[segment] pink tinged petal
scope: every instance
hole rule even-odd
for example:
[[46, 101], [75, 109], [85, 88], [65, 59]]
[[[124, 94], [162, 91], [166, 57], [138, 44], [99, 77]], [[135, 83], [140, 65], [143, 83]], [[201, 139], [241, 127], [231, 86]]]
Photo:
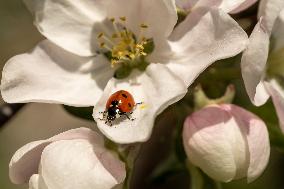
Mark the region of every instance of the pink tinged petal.
[[[48, 188], [55, 189], [55, 188], [66, 189], [79, 189], [77, 188], [92, 189], [96, 188], [105, 189], [109, 189], [120, 183], [124, 180], [126, 174], [124, 164], [117, 158], [111, 158], [112, 162], [112, 165], [107, 165], [107, 167], [99, 160], [104, 158], [106, 153], [104, 149], [96, 148], [90, 143], [85, 140], [77, 139], [75, 140], [63, 140], [55, 142], [46, 147], [42, 153], [41, 163], [40, 168], [40, 173], [39, 173], [42, 177]], [[116, 174], [112, 176], [112, 172], [116, 172]], [[115, 175], [118, 176], [116, 179]]]
[[284, 7], [284, 1], [282, 0], [261, 0], [260, 3], [258, 13], [258, 17], [263, 17], [263, 24], [269, 33], [271, 33], [272, 30], [276, 19], [281, 11]]
[[268, 162], [270, 150], [268, 132], [263, 121], [251, 113], [234, 105], [225, 105], [207, 107], [189, 116], [185, 122], [183, 133], [184, 146], [189, 159], [197, 166], [199, 167], [211, 177], [217, 180], [227, 182], [234, 179], [239, 179], [247, 176], [248, 182], [250, 182], [257, 178], [264, 170]]
[[273, 40], [274, 46], [273, 51], [277, 51], [283, 49], [284, 49], [284, 18], [284, 8], [280, 13], [277, 19], [276, 19], [272, 33]]
[[[195, 25], [189, 32], [185, 22], [192, 22], [188, 18], [176, 28], [177, 32], [174, 31], [174, 35], [180, 36], [184, 34], [180, 39], [171, 43], [174, 54], [174, 56], [171, 61], [167, 65], [172, 71], [178, 75], [185, 81], [187, 85], [190, 85], [200, 73], [206, 69], [209, 65], [218, 60], [234, 56], [241, 52], [246, 47], [247, 41], [247, 35], [237, 23], [227, 14], [219, 10], [214, 9], [204, 15], [196, 25]], [[176, 36], [170, 36], [174, 38]]]
[[29, 143], [24, 146], [15, 152], [10, 162], [9, 167], [9, 175], [12, 182], [16, 184], [21, 184], [28, 181], [29, 178], [34, 174], [38, 172], [38, 168], [41, 156], [43, 149], [52, 142], [61, 140], [84, 139], [101, 146], [103, 145], [103, 138], [99, 135], [91, 130], [86, 128], [79, 128], [77, 129], [69, 130], [46, 140], [42, 140]]
[[18, 150], [16, 151], [11, 160], [9, 166], [9, 176], [11, 181], [16, 184], [22, 184], [28, 181], [30, 177], [38, 171], [38, 166], [40, 161], [41, 155], [41, 153], [46, 146], [50, 143], [45, 140], [40, 140], [42, 141], [37, 141], [29, 143], [24, 146]]
[[247, 1], [252, 1], [250, 0], [232, 0], [234, 1], [230, 0], [222, 0], [222, 2], [219, 7], [221, 9], [226, 12], [230, 12], [237, 8]]
[[249, 112], [237, 106], [233, 105], [230, 106], [231, 110], [231, 113], [235, 116], [238, 121], [240, 126], [243, 128], [246, 134], [249, 151], [250, 160], [249, 165], [247, 172], [247, 179], [248, 183], [252, 182], [262, 174], [268, 164], [270, 152], [270, 148], [268, 132], [267, 128], [265, 124], [261, 119]]
[[247, 147], [243, 136], [236, 122], [229, 113], [217, 107], [208, 107], [206, 108], [194, 113], [185, 121], [183, 133], [184, 144], [188, 157], [192, 163], [201, 168], [206, 173], [213, 178], [220, 181], [227, 182], [233, 180], [237, 174], [238, 170], [241, 171], [240, 167], [245, 167], [248, 161], [246, 155]]
[[201, 7], [217, 7], [223, 11], [227, 13], [233, 11], [235, 9], [236, 9], [243, 4], [248, 1], [248, 2], [252, 0], [249, 0], [216, 0], [199, 0], [196, 4], [194, 8]]
[[276, 112], [279, 120], [279, 124], [282, 131], [284, 134], [284, 91], [282, 87], [280, 86], [276, 80], [272, 80], [268, 83], [266, 83], [266, 86], [268, 91], [272, 98], [274, 106], [275, 106]]
[[69, 51], [78, 55], [85, 56], [90, 56], [95, 54], [95, 50], [93, 42], [97, 42], [94, 39], [95, 34], [93, 32], [93, 28], [96, 23], [100, 22], [106, 18], [105, 7], [103, 4], [103, 1], [95, 0], [87, 0], [76, 2], [69, 0], [24, 0], [27, 6], [35, 16], [35, 24], [38, 28], [41, 33], [48, 39], [65, 49]]
[[[127, 79], [121, 80], [111, 79], [105, 89], [104, 93], [99, 101], [95, 106], [93, 116], [97, 123], [98, 127], [104, 135], [115, 142], [120, 143], [127, 143], [142, 142], [147, 140], [151, 134], [156, 116], [162, 112], [165, 108], [181, 99], [186, 93], [187, 89], [183, 81], [181, 81], [179, 77], [174, 74], [165, 66], [161, 64], [150, 64], [147, 68], [145, 72], [142, 73], [135, 70]], [[106, 125], [104, 121], [99, 119], [103, 117], [100, 112], [105, 111], [105, 106], [109, 96], [119, 90], [126, 90], [132, 94], [136, 103], [143, 102], [143, 104], [136, 107], [131, 115], [131, 117], [136, 119], [132, 121], [127, 119], [120, 119], [113, 123], [113, 126]]]
[[12, 103], [35, 102], [59, 103], [76, 106], [91, 106], [95, 104], [107, 82], [113, 75], [113, 71], [110, 67], [109, 62], [102, 55], [92, 58], [83, 58], [67, 52], [46, 40], [42, 42], [30, 53], [15, 56], [7, 62], [3, 70], [1, 85], [1, 91], [3, 99], [7, 102]]
[[229, 12], [232, 13], [236, 13], [246, 9], [247, 8], [256, 2], [258, 0], [233, 0], [235, 1], [229, 0], [200, 0], [195, 4], [194, 9], [201, 7], [217, 7], [223, 11], [227, 13]]
[[237, 7], [231, 11], [229, 12], [232, 14], [236, 14], [244, 10], [245, 10], [257, 2], [259, 0], [244, 0], [246, 1], [242, 1], [244, 2], [242, 3]]
[[176, 0], [176, 4], [178, 8], [186, 10], [189, 10], [194, 7], [194, 5], [200, 0]]
[[247, 48], [242, 55], [241, 64], [242, 75], [244, 82], [246, 90], [249, 96], [251, 101], [257, 106], [259, 106], [265, 103], [269, 97], [266, 91], [263, 83], [263, 79], [265, 75], [265, 69], [268, 56], [269, 46], [269, 34], [262, 26], [262, 19], [255, 27], [250, 37], [249, 44]]

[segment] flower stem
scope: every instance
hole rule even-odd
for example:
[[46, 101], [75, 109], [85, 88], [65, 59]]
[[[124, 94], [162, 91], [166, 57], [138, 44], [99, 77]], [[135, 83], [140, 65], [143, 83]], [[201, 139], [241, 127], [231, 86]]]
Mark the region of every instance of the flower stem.
[[131, 182], [133, 174], [135, 162], [140, 151], [141, 145], [142, 144], [136, 144], [134, 145], [120, 146], [119, 151], [120, 155], [123, 159], [126, 164], [126, 168], [127, 174], [125, 181], [123, 185], [123, 189], [130, 189], [131, 185]]
[[223, 188], [221, 183], [217, 181], [215, 181], [216, 189], [222, 189]]
[[198, 169], [188, 161], [187, 162], [187, 167], [190, 173], [191, 179], [190, 185], [189, 188], [192, 189], [203, 189], [204, 183], [202, 175]]

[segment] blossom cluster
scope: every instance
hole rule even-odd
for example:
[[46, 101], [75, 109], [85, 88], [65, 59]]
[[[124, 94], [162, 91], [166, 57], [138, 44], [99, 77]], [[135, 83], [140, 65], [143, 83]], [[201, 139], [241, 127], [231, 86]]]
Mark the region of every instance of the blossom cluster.
[[[45, 38], [30, 52], [12, 57], [6, 64], [2, 72], [1, 93], [4, 100], [8, 103], [23, 103], [34, 102], [62, 104], [77, 107], [93, 107], [94, 130], [82, 128], [67, 131], [48, 139], [32, 142], [19, 149], [12, 158], [9, 166], [11, 182], [18, 184], [29, 182], [29, 189], [86, 189], [90, 188], [107, 189], [120, 186], [126, 181], [128, 158], [121, 158], [121, 154], [106, 147], [104, 139], [122, 146], [146, 142], [151, 136], [156, 117], [171, 105], [181, 103], [191, 93], [197, 77], [215, 62], [241, 54], [240, 64], [242, 77], [246, 91], [252, 103], [256, 106], [263, 105], [271, 97], [278, 115], [280, 128], [284, 131], [283, 55], [284, 51], [284, 0], [278, 0], [216, 0], [84, 0], [80, 1], [60, 0], [23, 0], [34, 17], [34, 23], [38, 30]], [[232, 90], [219, 99], [212, 100], [195, 92], [196, 103], [193, 111], [184, 120], [182, 136], [183, 144], [188, 160], [215, 180], [225, 182], [247, 177], [248, 182], [252, 182], [262, 174], [269, 160], [270, 148], [267, 126], [263, 120], [246, 109], [232, 103]], [[253, 6], [258, 6], [257, 22], [252, 32], [247, 32], [233, 16]]]

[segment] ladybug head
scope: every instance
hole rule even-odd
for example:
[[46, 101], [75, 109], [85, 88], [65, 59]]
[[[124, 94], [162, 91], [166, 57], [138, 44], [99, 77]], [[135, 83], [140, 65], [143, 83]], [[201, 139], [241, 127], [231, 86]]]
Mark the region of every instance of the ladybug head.
[[106, 117], [108, 122], [114, 121], [115, 119], [119, 117], [120, 113], [120, 111], [118, 107], [116, 106], [112, 106], [108, 108], [107, 111], [107, 117]]

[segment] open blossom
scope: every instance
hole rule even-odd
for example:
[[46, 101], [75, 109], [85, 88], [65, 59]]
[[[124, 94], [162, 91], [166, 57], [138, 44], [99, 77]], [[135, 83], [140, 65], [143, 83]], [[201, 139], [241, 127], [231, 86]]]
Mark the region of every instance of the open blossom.
[[260, 19], [258, 23], [255, 27], [250, 37], [249, 45], [243, 54], [241, 64], [242, 72], [242, 76], [245, 84], [246, 90], [252, 102], [257, 106], [263, 105], [267, 100], [271, 96], [277, 112], [281, 128], [284, 132], [284, 90], [280, 83], [283, 83], [284, 63], [283, 59], [284, 45], [283, 34], [284, 36], [284, 1], [280, 0], [270, 0], [266, 1], [260, 1], [259, 14]]
[[269, 160], [270, 148], [268, 133], [265, 123], [256, 116], [249, 112], [235, 105], [229, 104], [208, 106], [194, 113], [187, 118], [184, 124], [183, 135], [184, 148], [190, 161], [196, 166], [200, 168], [211, 177], [219, 181], [228, 182], [232, 180], [247, 177], [248, 182], [251, 182], [257, 178], [264, 170]]
[[29, 189], [78, 189], [82, 188], [87, 189], [92, 189], [96, 188], [101, 189], [110, 189], [124, 181], [126, 174], [124, 163], [119, 160], [116, 156], [103, 147], [103, 138], [95, 132], [86, 128], [79, 128], [64, 132], [60, 134], [45, 140], [35, 141], [25, 145], [14, 154], [9, 165], [9, 172], [11, 181], [16, 184], [21, 184], [29, 182]]
[[[75, 106], [94, 106], [93, 116], [97, 123], [98, 127], [107, 137], [116, 142], [121, 143], [141, 142], [148, 139], [152, 130], [155, 117], [171, 104], [181, 99], [187, 93], [187, 88], [204, 69], [217, 60], [230, 57], [239, 53], [246, 47], [247, 35], [230, 16], [220, 10], [212, 8], [195, 23], [194, 18], [196, 14], [192, 13], [192, 19], [187, 19], [174, 29], [177, 22], [177, 14], [174, 0], [88, 0], [75, 2], [67, 0], [45, 0], [39, 1], [25, 0], [25, 2], [34, 15], [36, 28], [48, 39], [41, 42], [32, 52], [16, 56], [10, 59], [5, 66], [2, 76], [1, 90], [3, 99], [8, 103], [25, 102], [35, 102], [60, 103]], [[124, 89], [133, 95], [135, 102], [143, 102], [143, 108], [137, 107], [131, 116], [135, 119], [131, 121], [126, 119], [111, 127], [102, 120], [100, 112], [104, 111], [107, 100], [112, 93]]]

